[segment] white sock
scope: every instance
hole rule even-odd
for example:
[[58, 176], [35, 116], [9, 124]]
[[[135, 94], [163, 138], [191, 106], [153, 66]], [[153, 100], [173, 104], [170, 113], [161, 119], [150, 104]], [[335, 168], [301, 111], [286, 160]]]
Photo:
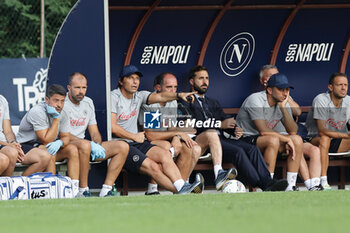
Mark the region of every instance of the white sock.
[[292, 189], [296, 184], [297, 176], [297, 172], [287, 172], [287, 176], [288, 186], [286, 189], [286, 191], [290, 191], [294, 189]]
[[85, 191], [89, 191], [89, 187], [80, 188], [79, 186], [79, 194], [83, 194]]
[[149, 183], [148, 184], [148, 188], [147, 193], [157, 192], [158, 190], [158, 185], [157, 184]]
[[73, 196], [75, 197], [79, 192], [79, 180], [73, 179], [72, 178], [73, 190]]
[[311, 179], [311, 187], [318, 186], [320, 185], [320, 178], [316, 177], [315, 177]]
[[175, 151], [174, 147], [172, 147], [168, 150], [171, 152], [172, 158], [176, 157], [175, 156]]
[[218, 174], [219, 171], [224, 169], [222, 167], [220, 164], [216, 164], [218, 165], [214, 165], [214, 170], [215, 180], [217, 178]]
[[271, 179], [273, 179], [274, 175], [274, 173], [270, 173]]
[[177, 191], [179, 192], [184, 185], [185, 183], [183, 179], [180, 179], [178, 180], [173, 183]]
[[328, 180], [327, 176], [322, 176], [321, 175], [320, 180], [322, 186], [328, 185]]
[[100, 192], [99, 197], [103, 197], [107, 195], [108, 192], [112, 190], [112, 186], [104, 184], [103, 183], [102, 188]]
[[313, 187], [311, 180], [312, 179], [308, 179], [304, 181], [304, 183], [307, 189], [311, 189], [309, 188]]

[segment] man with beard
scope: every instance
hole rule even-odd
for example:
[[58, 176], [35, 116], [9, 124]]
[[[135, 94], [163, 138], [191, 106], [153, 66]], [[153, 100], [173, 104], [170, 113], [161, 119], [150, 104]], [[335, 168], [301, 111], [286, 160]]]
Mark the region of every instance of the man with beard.
[[346, 74], [336, 72], [331, 75], [328, 86], [329, 92], [318, 94], [314, 99], [312, 105], [312, 110], [308, 113], [306, 124], [308, 131], [308, 136], [311, 143], [315, 145], [319, 146], [321, 155], [321, 184], [325, 190], [330, 190], [331, 188], [328, 183], [327, 178], [327, 173], [329, 161], [328, 153], [343, 152], [350, 150], [350, 134], [347, 125], [350, 119], [350, 114], [349, 110], [350, 106], [350, 98], [347, 94], [348, 88], [348, 80]]
[[[217, 147], [218, 150], [222, 150], [222, 154], [223, 162], [228, 162], [234, 164], [238, 171], [239, 176], [237, 178], [247, 184], [249, 184], [254, 187], [258, 187], [265, 191], [284, 191], [288, 184], [286, 180], [272, 180], [271, 177], [261, 153], [257, 147], [238, 139], [242, 136], [243, 132], [241, 128], [237, 127], [235, 119], [226, 115], [223, 111], [218, 101], [211, 98], [205, 95], [209, 86], [209, 77], [208, 70], [203, 66], [194, 66], [189, 73], [189, 80], [193, 91], [197, 91], [194, 102], [190, 103], [182, 102], [188, 112], [198, 121], [212, 120], [221, 122], [221, 126], [211, 128], [197, 127], [197, 134], [196, 143], [201, 144], [199, 141], [206, 132], [213, 131], [217, 134], [220, 139], [218, 144], [208, 146], [211, 151]], [[223, 130], [227, 130], [233, 134], [236, 138], [235, 140], [228, 139], [223, 136]]]
[[[288, 154], [287, 165], [287, 176], [288, 186], [286, 191], [295, 191], [299, 189], [295, 186], [301, 158], [303, 155], [302, 151], [303, 145], [302, 137], [296, 135], [298, 127], [292, 116], [291, 108], [287, 104], [289, 96], [289, 88], [293, 88], [288, 82], [287, 77], [279, 72], [271, 76], [267, 83], [267, 87], [265, 91], [254, 93], [247, 97], [243, 103], [237, 116], [237, 124], [244, 129], [244, 140], [259, 147], [259, 149], [265, 153], [267, 149], [271, 150], [268, 158], [265, 154], [265, 158], [271, 171], [275, 170], [274, 169], [278, 153], [284, 152]], [[283, 135], [279, 133], [282, 125], [289, 135]]]

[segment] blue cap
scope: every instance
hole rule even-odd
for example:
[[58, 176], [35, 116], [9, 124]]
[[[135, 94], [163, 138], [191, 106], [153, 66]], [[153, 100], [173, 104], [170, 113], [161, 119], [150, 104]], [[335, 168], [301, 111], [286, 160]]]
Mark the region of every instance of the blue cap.
[[120, 73], [120, 77], [131, 76], [129, 75], [136, 74], [140, 76], [138, 77], [142, 77], [143, 75], [136, 66], [132, 65], [128, 65], [123, 67]]
[[279, 73], [278, 73], [271, 76], [267, 83], [267, 87], [276, 87], [281, 89], [288, 88], [294, 89], [294, 87], [289, 84], [288, 80], [286, 75]]

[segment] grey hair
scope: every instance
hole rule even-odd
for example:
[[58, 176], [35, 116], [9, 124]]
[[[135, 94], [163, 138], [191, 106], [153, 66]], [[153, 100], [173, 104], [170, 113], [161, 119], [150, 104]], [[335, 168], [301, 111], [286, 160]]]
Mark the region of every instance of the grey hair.
[[264, 65], [260, 70], [259, 75], [260, 79], [263, 75], [263, 72], [268, 69], [276, 69], [278, 72], [278, 70], [277, 66], [269, 64], [268, 65]]

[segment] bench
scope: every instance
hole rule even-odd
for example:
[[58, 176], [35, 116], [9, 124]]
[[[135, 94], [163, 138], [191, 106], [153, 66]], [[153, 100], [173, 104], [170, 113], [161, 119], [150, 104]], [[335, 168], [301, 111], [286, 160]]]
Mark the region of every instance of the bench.
[[[330, 158], [329, 163], [329, 167], [338, 167], [339, 169], [338, 178], [339, 176], [339, 181], [335, 182], [330, 182], [330, 185], [337, 185], [339, 189], [345, 189], [345, 185], [350, 183], [349, 181], [346, 181], [346, 177], [345, 168], [350, 166], [350, 150], [349, 152], [339, 153], [329, 153]], [[194, 169], [194, 170], [198, 171], [205, 170], [212, 170], [213, 168], [211, 161], [205, 158], [201, 158], [198, 162]], [[276, 168], [281, 168], [282, 172], [282, 178], [286, 179], [287, 169], [286, 157], [281, 157], [283, 158], [278, 159], [276, 163]], [[225, 108], [223, 109], [226, 114], [235, 116], [239, 113], [239, 108]], [[301, 106], [302, 114], [306, 115], [311, 109], [311, 106]], [[223, 163], [222, 165], [224, 169], [235, 167], [230, 163]], [[251, 190], [253, 188], [248, 188]]]

